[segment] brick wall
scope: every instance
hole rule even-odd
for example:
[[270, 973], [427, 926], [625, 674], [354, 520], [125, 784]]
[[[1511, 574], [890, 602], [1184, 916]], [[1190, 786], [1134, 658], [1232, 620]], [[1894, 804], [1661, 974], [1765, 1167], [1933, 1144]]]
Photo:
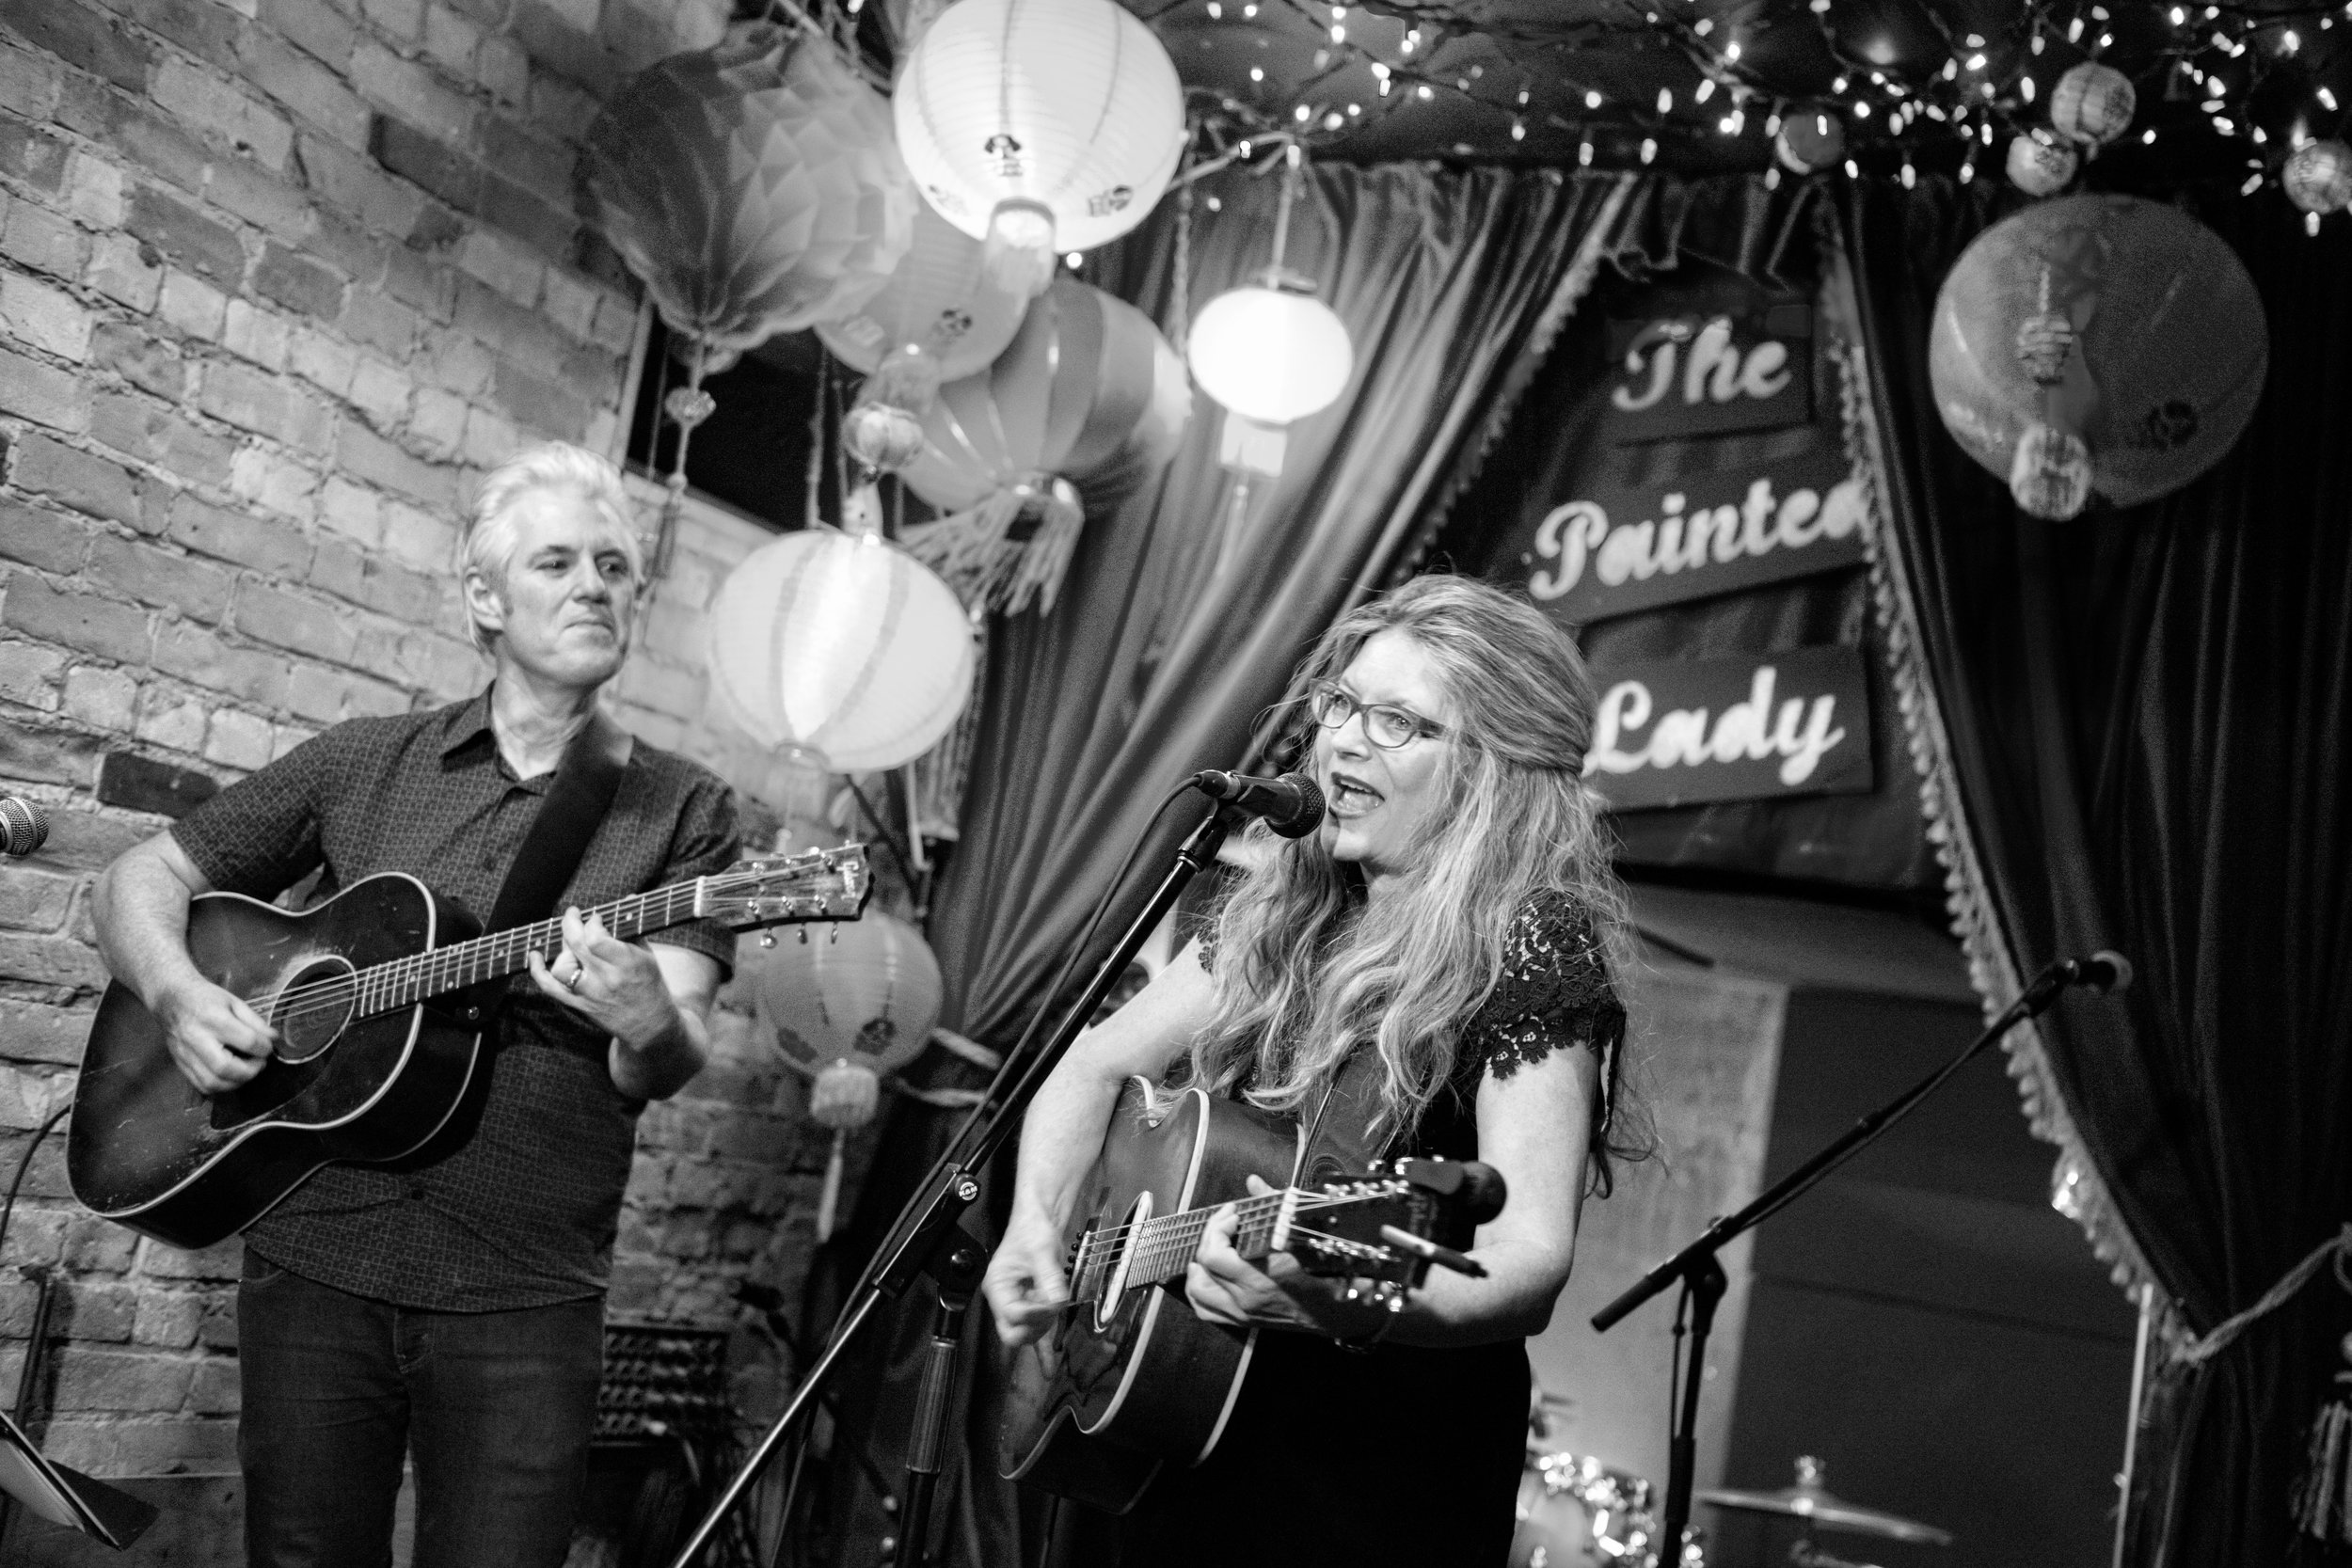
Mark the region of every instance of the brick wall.
[[[642, 320], [636, 289], [570, 209], [574, 145], [616, 79], [657, 56], [716, 38], [720, 0], [0, 0], [0, 789], [47, 800], [56, 823], [43, 854], [0, 867], [0, 1174], [67, 1093], [103, 974], [90, 942], [88, 884], [100, 866], [167, 821], [98, 782], [135, 759], [232, 780], [341, 719], [439, 704], [482, 683], [448, 570], [457, 510], [483, 468], [543, 436], [615, 451]], [[221, 1470], [232, 1463], [235, 1243], [185, 1255], [76, 1212], [54, 1142], [37, 1159], [0, 1267], [0, 1400], [13, 1393], [34, 1292], [23, 1267], [61, 1271], [46, 1441], [52, 1454], [103, 1475]], [[794, 1288], [823, 1147], [796, 1117], [802, 1089], [738, 1014], [725, 1017], [713, 1069], [648, 1117], [620, 1246], [616, 1312], [723, 1322], [726, 1282], [748, 1268]], [[813, 810], [823, 782], [794, 778], [705, 717], [695, 622], [717, 578], [765, 535], [748, 523], [694, 508], [616, 703], [640, 736], [707, 761], [776, 820]]]

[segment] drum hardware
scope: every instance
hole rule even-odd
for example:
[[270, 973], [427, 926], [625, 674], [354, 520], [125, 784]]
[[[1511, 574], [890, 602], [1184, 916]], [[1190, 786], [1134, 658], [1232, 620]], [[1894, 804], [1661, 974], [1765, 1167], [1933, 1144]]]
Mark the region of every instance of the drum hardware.
[[1820, 1550], [1812, 1544], [1808, 1535], [1790, 1545], [1789, 1560], [1800, 1568], [1879, 1568], [1876, 1564], [1860, 1563], [1838, 1558]]
[[[1508, 1561], [1515, 1568], [1660, 1568], [1658, 1522], [1653, 1510], [1655, 1490], [1647, 1480], [1613, 1469], [1596, 1457], [1531, 1447], [1516, 1509], [1518, 1523]], [[1702, 1531], [1687, 1530], [1680, 1568], [1705, 1568]], [[1568, 1402], [1548, 1395], [1545, 1402]]]
[[[1809, 1549], [1809, 1536], [1815, 1528], [1867, 1534], [1907, 1543], [1949, 1545], [1954, 1538], [1947, 1531], [1891, 1513], [1844, 1501], [1826, 1491], [1823, 1481], [1825, 1466], [1819, 1457], [1802, 1456], [1795, 1463], [1795, 1485], [1772, 1492], [1717, 1489], [1697, 1493], [1698, 1500], [1719, 1507], [1793, 1517], [1804, 1521], [1806, 1540], [1799, 1543], [1800, 1549]], [[1824, 1557], [1818, 1568], [1848, 1568]], [[1813, 1568], [1803, 1557], [1794, 1560]]]

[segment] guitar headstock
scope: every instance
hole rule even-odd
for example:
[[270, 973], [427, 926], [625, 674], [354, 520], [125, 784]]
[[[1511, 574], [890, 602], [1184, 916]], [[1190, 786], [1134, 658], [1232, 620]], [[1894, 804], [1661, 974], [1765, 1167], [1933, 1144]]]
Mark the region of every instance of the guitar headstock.
[[1380, 1284], [1418, 1286], [1429, 1264], [1382, 1237], [1383, 1227], [1435, 1240], [1440, 1222], [1438, 1200], [1400, 1176], [1375, 1173], [1326, 1182], [1319, 1190], [1304, 1191], [1283, 1244], [1306, 1272], [1315, 1275], [1370, 1279]]
[[873, 888], [865, 845], [852, 842], [831, 848], [741, 860], [704, 880], [698, 913], [737, 929], [750, 929], [788, 923], [854, 920], [861, 914]]

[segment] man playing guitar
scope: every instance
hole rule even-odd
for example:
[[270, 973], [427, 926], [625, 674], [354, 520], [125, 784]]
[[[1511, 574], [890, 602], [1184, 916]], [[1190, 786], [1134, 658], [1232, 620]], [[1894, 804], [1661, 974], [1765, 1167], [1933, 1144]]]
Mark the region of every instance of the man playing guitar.
[[587, 451], [549, 444], [516, 457], [487, 476], [463, 538], [462, 592], [472, 635], [496, 666], [487, 690], [437, 711], [342, 722], [228, 789], [109, 866], [96, 889], [98, 939], [112, 974], [161, 1022], [180, 1072], [208, 1096], [253, 1080], [278, 1042], [260, 1012], [199, 972], [185, 945], [191, 896], [217, 890], [272, 898], [318, 871], [313, 899], [383, 871], [403, 871], [485, 916], [569, 747], [627, 758], [609, 806], [562, 898], [564, 951], [513, 979], [465, 1103], [425, 1148], [390, 1165], [325, 1167], [248, 1228], [238, 1305], [247, 1560], [256, 1565], [386, 1563], [405, 1454], [418, 1475], [418, 1568], [561, 1563], [567, 1552], [599, 1383], [603, 1296], [639, 1111], [692, 1078], [708, 1055], [705, 1017], [732, 956], [733, 937], [709, 921], [669, 927], [642, 944], [619, 941], [580, 908], [724, 868], [736, 854], [735, 811], [725, 784], [691, 762], [628, 740], [596, 705], [627, 658], [644, 561], [617, 469]]

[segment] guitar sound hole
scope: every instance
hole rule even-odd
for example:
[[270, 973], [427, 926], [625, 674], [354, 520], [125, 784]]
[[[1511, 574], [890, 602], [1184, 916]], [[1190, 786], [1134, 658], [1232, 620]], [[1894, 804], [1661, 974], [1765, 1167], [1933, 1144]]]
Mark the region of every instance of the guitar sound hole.
[[287, 1063], [305, 1063], [324, 1053], [344, 1032], [358, 1003], [355, 989], [349, 982], [356, 971], [347, 959], [330, 956], [312, 960], [294, 974], [281, 989], [271, 1010], [270, 1021], [278, 1035], [275, 1054]]

